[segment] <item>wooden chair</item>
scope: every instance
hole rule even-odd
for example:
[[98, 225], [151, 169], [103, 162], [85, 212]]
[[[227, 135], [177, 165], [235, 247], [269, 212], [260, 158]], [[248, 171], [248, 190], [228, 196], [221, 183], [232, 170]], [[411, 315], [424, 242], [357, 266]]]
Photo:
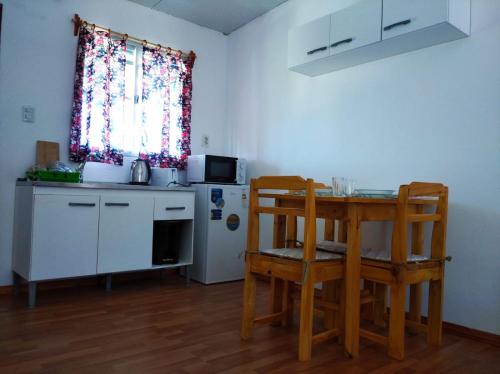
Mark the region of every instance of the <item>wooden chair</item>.
[[[283, 298], [282, 309], [265, 316], [255, 318], [256, 274], [271, 276], [273, 280], [279, 279], [288, 284], [301, 281], [299, 343], [299, 360], [304, 361], [311, 359], [312, 345], [339, 335], [340, 329], [335, 327], [313, 335], [313, 319], [314, 287], [315, 283], [344, 278], [344, 262], [342, 256], [326, 252], [316, 251], [316, 213], [314, 183], [312, 179], [305, 180], [299, 177], [262, 177], [251, 181], [250, 190], [249, 224], [248, 229], [244, 291], [244, 303], [241, 332], [242, 339], [247, 339], [251, 337], [254, 325], [279, 321], [286, 321], [290, 314], [290, 310], [293, 303], [289, 294], [290, 289], [285, 291]], [[259, 220], [260, 214], [272, 214], [276, 217], [282, 216], [291, 217], [304, 216], [304, 243], [302, 248], [285, 248], [259, 249]], [[306, 190], [305, 209], [294, 208], [272, 207], [259, 205], [259, 190], [286, 190], [291, 191]]]
[[[361, 277], [367, 281], [374, 282], [374, 298], [375, 304], [374, 319], [380, 323], [385, 313], [385, 299], [388, 285], [390, 289], [389, 333], [387, 337], [360, 328], [360, 336], [388, 346], [388, 353], [392, 358], [404, 359], [404, 347], [405, 325], [413, 332], [427, 332], [427, 342], [432, 345], [440, 345], [442, 337], [442, 307], [444, 272], [446, 229], [447, 222], [448, 188], [442, 184], [414, 182], [409, 185], [402, 185], [399, 190], [396, 218], [393, 229], [391, 253], [363, 248], [361, 252]], [[429, 280], [429, 294], [427, 324], [422, 324], [420, 315], [422, 292], [421, 283]], [[424, 255], [425, 222], [432, 222], [430, 257]], [[338, 253], [342, 253], [342, 244], [326, 241], [318, 244], [320, 249]], [[426, 204], [416, 198], [433, 197], [438, 199], [431, 205], [435, 208], [433, 213], [424, 213]], [[410, 307], [409, 320], [405, 315], [406, 287], [410, 285]], [[412, 225], [411, 253], [408, 254], [408, 225]]]

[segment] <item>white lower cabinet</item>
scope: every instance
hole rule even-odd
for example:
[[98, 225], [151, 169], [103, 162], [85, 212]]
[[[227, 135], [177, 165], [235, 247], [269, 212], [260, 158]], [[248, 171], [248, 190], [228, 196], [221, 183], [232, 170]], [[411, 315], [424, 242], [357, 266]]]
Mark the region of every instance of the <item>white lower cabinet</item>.
[[[98, 189], [92, 186], [77, 185], [65, 187], [52, 187], [48, 182], [17, 182], [16, 193], [12, 265], [16, 288], [22, 278], [29, 282], [29, 305], [34, 307], [36, 300], [36, 286], [39, 281], [106, 274], [106, 288], [111, 287], [111, 274], [121, 272], [165, 268], [184, 267], [187, 281], [189, 280], [188, 267], [193, 263], [194, 190], [188, 189], [169, 191], [145, 187], [141, 190], [120, 187], [115, 189]], [[178, 262], [153, 265], [153, 239], [156, 234], [158, 253], [169, 250], [178, 251]], [[162, 240], [172, 233], [164, 228], [169, 225], [155, 225], [155, 221], [172, 221], [180, 228], [174, 234], [179, 236], [174, 240]], [[156, 226], [160, 227], [154, 235], [153, 231]]]
[[95, 249], [97, 244], [99, 215], [99, 197], [80, 195], [75, 196], [65, 195], [34, 195], [33, 221], [31, 262], [31, 267], [29, 277], [31, 281], [47, 279], [92, 275], [96, 273], [97, 253]]
[[106, 273], [144, 269], [152, 266], [153, 211], [154, 207], [154, 197], [126, 196], [102, 196], [100, 204], [99, 238], [98, 247], [97, 273]]

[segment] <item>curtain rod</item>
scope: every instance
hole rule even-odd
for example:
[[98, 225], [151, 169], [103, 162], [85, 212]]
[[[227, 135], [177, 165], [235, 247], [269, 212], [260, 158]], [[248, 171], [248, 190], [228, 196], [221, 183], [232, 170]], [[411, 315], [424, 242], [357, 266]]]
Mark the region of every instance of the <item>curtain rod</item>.
[[181, 53], [181, 55], [190, 59], [194, 62], [196, 55], [194, 51], [186, 52], [168, 47], [166, 47], [160, 44], [155, 44], [150, 42], [146, 40], [131, 36], [127, 34], [118, 32], [102, 26], [97, 25], [81, 19], [77, 13], [72, 20], [74, 24], [74, 36], [78, 35], [81, 25], [90, 26], [95, 29], [106, 31], [111, 35], [115, 35], [123, 37], [127, 40], [131, 40], [136, 42], [144, 46], [147, 46], [155, 48], [164, 49], [168, 52], [177, 52]]

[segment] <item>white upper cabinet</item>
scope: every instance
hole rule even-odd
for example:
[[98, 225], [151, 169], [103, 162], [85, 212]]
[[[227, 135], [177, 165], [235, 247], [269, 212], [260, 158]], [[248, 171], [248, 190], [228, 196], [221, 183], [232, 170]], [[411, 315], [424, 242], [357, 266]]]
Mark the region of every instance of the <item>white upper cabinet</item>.
[[383, 0], [383, 25], [382, 38], [386, 39], [448, 21], [448, 4], [449, 0]]
[[289, 69], [309, 76], [315, 76], [403, 53], [467, 37], [470, 33], [470, 0], [360, 0], [351, 6], [298, 27], [289, 30], [289, 54], [288, 65]]
[[341, 10], [332, 14], [331, 17], [330, 42], [330, 55], [338, 54], [343, 52], [377, 42], [381, 40], [382, 0], [364, 0], [352, 6]]
[[306, 63], [325, 57], [329, 55], [330, 29], [330, 15], [328, 15], [293, 29], [289, 33], [288, 63], [289, 67]]

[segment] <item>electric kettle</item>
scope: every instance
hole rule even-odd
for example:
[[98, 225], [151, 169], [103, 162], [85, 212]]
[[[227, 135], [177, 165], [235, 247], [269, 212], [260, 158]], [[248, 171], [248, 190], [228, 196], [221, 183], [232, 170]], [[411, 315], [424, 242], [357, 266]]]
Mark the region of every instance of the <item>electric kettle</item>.
[[148, 160], [144, 160], [139, 158], [132, 162], [131, 166], [130, 177], [130, 184], [144, 185], [148, 185], [150, 181], [151, 177], [151, 169]]

